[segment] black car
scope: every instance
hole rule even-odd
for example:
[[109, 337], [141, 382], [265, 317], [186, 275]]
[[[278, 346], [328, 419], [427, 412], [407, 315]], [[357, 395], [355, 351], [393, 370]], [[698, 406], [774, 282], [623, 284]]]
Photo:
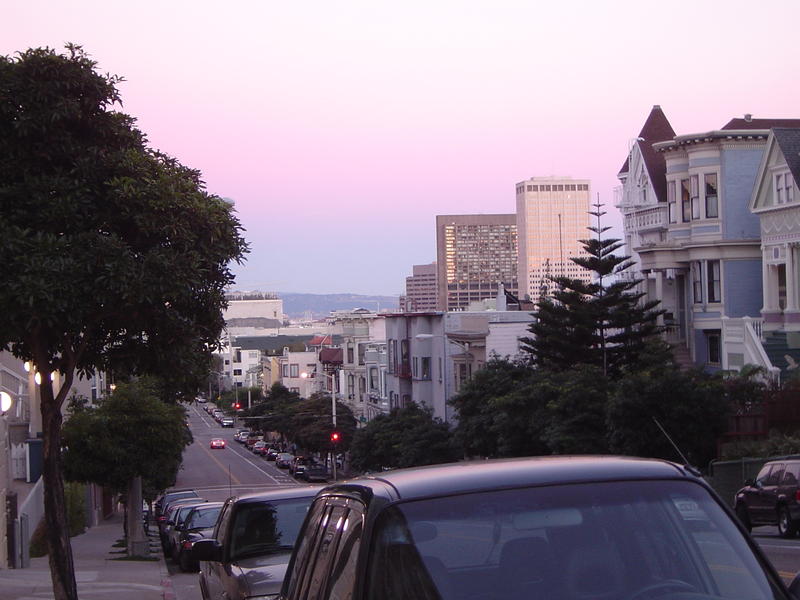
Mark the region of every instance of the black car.
[[794, 537], [800, 528], [800, 459], [771, 460], [763, 465], [755, 480], [749, 480], [735, 495], [735, 511], [749, 532], [752, 526], [765, 525], [777, 525], [779, 533], [782, 537], [789, 538]]
[[790, 596], [781, 579], [729, 509], [692, 469], [664, 461], [614, 457], [544, 457], [453, 464], [387, 472], [325, 487], [311, 506], [290, 562], [280, 596], [284, 600], [348, 598], [355, 600], [453, 600], [457, 599], [642, 600], [661, 598], [676, 600], [788, 600]]
[[181, 490], [174, 490], [164, 493], [156, 500], [155, 507], [155, 517], [158, 518], [162, 515], [167, 505], [173, 500], [181, 498], [195, 498], [200, 496], [194, 489], [183, 489]]

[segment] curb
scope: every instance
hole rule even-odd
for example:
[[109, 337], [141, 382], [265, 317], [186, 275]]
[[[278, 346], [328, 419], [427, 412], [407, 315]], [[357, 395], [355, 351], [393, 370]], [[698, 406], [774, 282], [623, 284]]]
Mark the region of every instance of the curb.
[[162, 590], [162, 594], [163, 600], [175, 600], [176, 596], [173, 587], [172, 581], [169, 577], [161, 581]]

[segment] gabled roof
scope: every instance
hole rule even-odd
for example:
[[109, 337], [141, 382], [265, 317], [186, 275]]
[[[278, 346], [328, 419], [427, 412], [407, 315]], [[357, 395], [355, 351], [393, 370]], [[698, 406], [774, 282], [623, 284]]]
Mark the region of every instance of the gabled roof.
[[753, 119], [749, 114], [742, 118], [736, 118], [732, 119], [720, 129], [723, 130], [766, 130], [776, 128], [800, 128], [800, 119]]
[[[640, 151], [658, 202], [666, 202], [666, 162], [663, 154], [655, 151], [652, 146], [656, 142], [672, 140], [676, 134], [659, 105], [654, 105], [644, 124], [636, 142]], [[629, 156], [619, 173], [626, 173], [629, 168]]]
[[800, 184], [800, 126], [793, 128], [785, 128], [779, 127], [773, 128], [773, 132], [774, 138], [786, 160], [788, 166], [796, 183]]

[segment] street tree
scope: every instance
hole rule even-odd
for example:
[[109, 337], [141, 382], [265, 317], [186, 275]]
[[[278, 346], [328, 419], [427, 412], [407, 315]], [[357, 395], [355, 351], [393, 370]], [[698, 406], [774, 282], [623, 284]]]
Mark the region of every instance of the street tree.
[[[592, 274], [591, 282], [563, 276], [552, 277], [557, 286], [550, 296], [541, 296], [537, 303], [534, 321], [528, 329], [534, 336], [523, 339], [523, 349], [527, 351], [534, 366], [552, 370], [567, 370], [578, 364], [596, 365], [607, 376], [615, 378], [625, 369], [634, 370], [645, 349], [660, 331], [657, 321], [663, 310], [657, 309], [658, 301], [643, 301], [644, 294], [636, 289], [641, 280], [622, 276], [634, 263], [628, 257], [615, 254], [623, 245], [619, 239], [603, 239], [603, 233], [610, 229], [599, 224], [604, 213], [599, 202], [590, 213], [597, 219], [597, 225], [588, 228], [597, 235], [591, 239], [581, 240], [587, 255], [569, 259]], [[668, 353], [667, 345], [662, 345], [662, 351]]]
[[317, 392], [307, 399], [301, 400], [292, 406], [291, 416], [285, 434], [295, 442], [299, 447], [314, 452], [332, 451], [331, 433], [335, 430], [340, 436], [335, 449], [338, 452], [349, 449], [356, 427], [356, 421], [351, 410], [347, 405], [336, 401], [336, 428], [332, 422], [332, 402], [331, 395]]
[[360, 471], [379, 471], [383, 468], [399, 468], [451, 462], [458, 459], [459, 454], [446, 424], [432, 416], [432, 410], [421, 407], [414, 402], [405, 407], [393, 409], [389, 415], [382, 415], [373, 419], [363, 428], [356, 431], [350, 451], [352, 467]]
[[[94, 406], [80, 400], [70, 403], [69, 416], [62, 429], [64, 475], [66, 480], [98, 484], [119, 493], [127, 494], [131, 502], [130, 492], [137, 478], [141, 478], [142, 486], [149, 490], [162, 490], [174, 485], [182, 460], [183, 449], [192, 442], [192, 435], [185, 423], [185, 409], [179, 404], [164, 402], [160, 395], [160, 386], [152, 379], [144, 378], [133, 382], [118, 384], [114, 392]], [[129, 555], [134, 547], [129, 543]]]
[[[62, 406], [76, 376], [88, 376], [102, 369], [128, 374], [169, 372], [176, 390], [198, 387], [209, 370], [211, 351], [218, 347], [226, 287], [234, 281], [228, 263], [241, 260], [247, 248], [230, 204], [207, 192], [198, 172], [149, 147], [145, 135], [136, 128], [134, 119], [113, 109], [120, 101], [117, 77], [98, 73], [96, 63], [78, 46], [69, 45], [64, 55], [47, 48], [30, 49], [13, 57], [0, 57], [0, 224], [0, 262], [3, 266], [3, 285], [0, 289], [0, 347], [31, 363], [42, 379], [40, 389], [43, 436], [44, 505], [50, 568], [55, 600], [77, 600], [72, 553], [67, 532], [61, 453]], [[59, 373], [60, 387], [54, 386], [50, 374]]]

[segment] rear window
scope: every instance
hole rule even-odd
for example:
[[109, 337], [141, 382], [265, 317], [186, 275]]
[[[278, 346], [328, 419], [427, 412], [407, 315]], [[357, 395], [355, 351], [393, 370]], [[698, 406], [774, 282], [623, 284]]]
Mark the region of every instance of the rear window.
[[368, 578], [370, 589], [367, 597], [384, 599], [425, 598], [446, 600], [466, 597], [539, 598], [641, 598], [653, 596], [657, 590], [667, 598], [670, 592], [677, 597], [764, 600], [786, 597], [773, 583], [736, 526], [702, 486], [689, 482], [667, 481], [580, 484], [478, 493], [401, 503], [386, 509], [377, 521]]
[[237, 508], [231, 540], [230, 560], [281, 553], [291, 552], [313, 496], [305, 498], [287, 499], [261, 503], [245, 503]]

